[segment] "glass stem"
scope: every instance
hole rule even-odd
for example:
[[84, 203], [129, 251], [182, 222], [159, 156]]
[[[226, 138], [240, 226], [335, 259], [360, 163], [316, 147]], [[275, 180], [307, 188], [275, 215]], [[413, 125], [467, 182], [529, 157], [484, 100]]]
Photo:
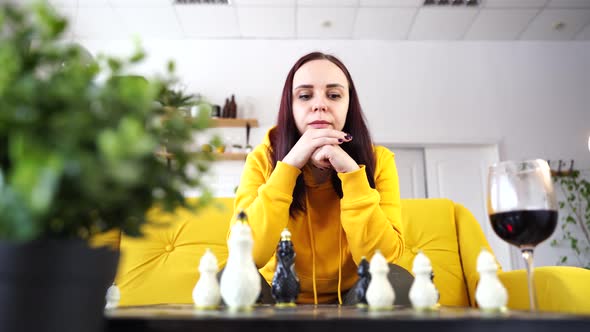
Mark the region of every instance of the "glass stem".
[[525, 260], [527, 272], [528, 286], [529, 299], [530, 309], [531, 312], [536, 312], [537, 308], [536, 294], [534, 284], [534, 278], [533, 255], [533, 248], [522, 248], [522, 256]]

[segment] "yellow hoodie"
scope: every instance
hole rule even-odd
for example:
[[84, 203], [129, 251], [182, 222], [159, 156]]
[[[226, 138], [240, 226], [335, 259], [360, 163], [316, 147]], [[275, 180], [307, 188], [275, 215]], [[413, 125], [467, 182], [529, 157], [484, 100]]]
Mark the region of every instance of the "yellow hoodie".
[[[389, 262], [393, 263], [402, 255], [404, 246], [402, 225], [398, 176], [393, 152], [381, 146], [374, 146], [376, 163], [375, 182], [376, 189], [371, 188], [367, 179], [364, 165], [358, 170], [348, 173], [338, 173], [342, 183], [343, 199], [338, 197], [329, 180], [320, 184], [316, 183], [308, 165], [302, 170], [279, 161], [273, 171], [269, 154], [270, 144], [267, 134], [267, 138], [248, 155], [234, 203], [234, 210], [245, 208], [254, 238], [253, 258], [267, 282], [271, 284], [276, 264], [275, 251], [282, 231], [286, 226], [292, 234], [291, 238], [296, 252], [295, 267], [301, 286], [298, 303], [326, 303], [341, 302], [341, 292], [352, 287], [357, 279], [357, 266], [363, 256], [369, 260], [378, 248]], [[297, 177], [303, 172], [306, 188], [306, 212], [297, 214], [295, 218], [289, 217], [289, 208], [293, 199], [292, 195]]]

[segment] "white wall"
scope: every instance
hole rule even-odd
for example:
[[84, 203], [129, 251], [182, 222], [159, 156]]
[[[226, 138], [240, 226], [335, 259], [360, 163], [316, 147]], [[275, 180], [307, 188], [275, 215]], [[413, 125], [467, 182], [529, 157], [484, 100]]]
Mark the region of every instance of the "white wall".
[[[341, 41], [229, 40], [193, 40], [159, 41], [142, 41], [149, 57], [139, 70], [144, 73], [161, 72], [167, 59], [175, 59], [179, 73], [191, 92], [199, 92], [215, 103], [223, 103], [225, 97], [235, 92], [239, 107], [249, 115], [259, 117], [262, 128], [253, 131], [253, 142], [259, 141], [266, 130], [274, 123], [285, 76], [293, 62], [308, 51], [319, 50], [330, 52], [341, 58], [351, 71], [376, 142], [388, 143], [500, 143], [501, 159], [517, 159], [537, 157], [549, 159], [575, 159], [577, 167], [590, 169], [590, 153], [586, 144], [590, 133], [590, 42], [403, 42], [347, 40]], [[81, 40], [92, 53], [125, 54], [133, 48], [130, 41]]]
[[[213, 102], [223, 104], [225, 98], [234, 93], [242, 116], [259, 118], [261, 127], [252, 131], [252, 144], [259, 142], [268, 128], [274, 124], [285, 76], [296, 59], [313, 49], [335, 54], [347, 65], [353, 77], [375, 141], [392, 146], [462, 143], [499, 143], [500, 159], [517, 159], [534, 158], [574, 160], [577, 169], [590, 169], [590, 155], [587, 144], [590, 133], [590, 42], [408, 42], [348, 40], [342, 41], [226, 40], [195, 40], [157, 41], [143, 41], [149, 57], [139, 71], [146, 74], [163, 71], [167, 60], [176, 59], [179, 74], [192, 93], [200, 93]], [[231, 194], [241, 171], [242, 162], [223, 162], [215, 166], [219, 195]], [[133, 49], [131, 41], [81, 40], [92, 53], [127, 54]], [[559, 255], [547, 242], [539, 248], [536, 265], [553, 265]], [[244, 130], [230, 129], [219, 132], [225, 137], [244, 137]]]

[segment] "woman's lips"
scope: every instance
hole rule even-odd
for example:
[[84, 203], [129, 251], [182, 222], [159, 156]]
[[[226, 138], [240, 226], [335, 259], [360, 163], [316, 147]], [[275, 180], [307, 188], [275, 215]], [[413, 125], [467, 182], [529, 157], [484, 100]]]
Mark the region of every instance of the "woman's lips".
[[322, 128], [326, 128], [330, 126], [331, 125], [330, 123], [326, 121], [318, 120], [319, 121], [314, 121], [308, 124], [313, 128], [319, 129]]

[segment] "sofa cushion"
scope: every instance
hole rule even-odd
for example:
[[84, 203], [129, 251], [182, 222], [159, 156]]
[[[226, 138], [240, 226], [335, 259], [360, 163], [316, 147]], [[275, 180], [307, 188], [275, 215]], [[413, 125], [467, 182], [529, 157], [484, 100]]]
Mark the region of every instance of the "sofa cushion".
[[[192, 290], [199, 277], [198, 268], [199, 260], [207, 248], [211, 248], [218, 260], [218, 267], [224, 266], [227, 259], [226, 235], [233, 212], [233, 198], [216, 198], [216, 206], [209, 206], [196, 213], [183, 209], [171, 214], [153, 209], [147, 217], [151, 222], [142, 228], [144, 236], [138, 239], [123, 235], [120, 242], [121, 258], [116, 281], [121, 291], [120, 305], [137, 305], [163, 303], [192, 303]], [[469, 297], [460, 259], [459, 242], [455, 219], [457, 217], [454, 203], [447, 199], [402, 199], [402, 217], [406, 247], [403, 255], [397, 263], [411, 272], [414, 257], [421, 250], [431, 259], [435, 276], [434, 281], [440, 293], [440, 304], [448, 306], [470, 306]], [[468, 220], [466, 224], [473, 223], [478, 224], [475, 220]]]
[[120, 242], [121, 256], [116, 281], [121, 291], [120, 305], [137, 305], [163, 303], [192, 303], [192, 291], [199, 277], [198, 264], [206, 249], [210, 248], [217, 258], [219, 268], [225, 265], [228, 253], [226, 242], [226, 236], [233, 211], [233, 198], [217, 198], [213, 204], [199, 210], [195, 213], [186, 209], [179, 209], [173, 214], [167, 213], [154, 209], [148, 215], [149, 223], [142, 227], [143, 237], [135, 238], [123, 235]]
[[435, 277], [434, 282], [440, 294], [440, 304], [447, 306], [469, 306], [470, 302], [466, 290], [462, 265], [460, 259], [455, 219], [454, 203], [447, 199], [402, 199], [402, 218], [406, 247], [402, 256], [397, 263], [411, 272], [413, 261], [417, 253], [421, 251], [430, 259]]
[[[590, 296], [590, 287], [588, 287], [588, 283], [590, 275], [590, 271], [582, 268], [569, 266], [543, 266], [534, 269], [534, 285], [537, 299], [538, 309], [541, 311], [556, 312], [566, 312], [576, 314], [590, 315], [590, 303], [588, 299]], [[499, 273], [499, 278], [507, 289], [509, 295], [508, 300], [508, 307], [512, 309], [525, 310], [529, 309], [528, 281], [526, 270], [520, 270], [510, 271]]]

